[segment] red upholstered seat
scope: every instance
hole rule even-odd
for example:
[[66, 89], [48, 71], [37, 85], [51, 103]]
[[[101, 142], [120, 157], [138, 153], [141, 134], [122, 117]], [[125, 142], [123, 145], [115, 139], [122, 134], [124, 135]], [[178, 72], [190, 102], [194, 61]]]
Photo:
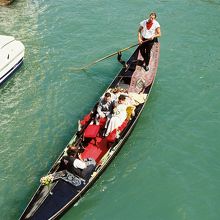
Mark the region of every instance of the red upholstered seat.
[[100, 127], [104, 128], [105, 124], [106, 124], [107, 118], [106, 117], [104, 118], [100, 118], [99, 123]]
[[90, 113], [86, 115], [85, 115], [83, 119], [83, 120], [80, 121], [80, 123], [82, 126], [86, 124], [90, 119], [91, 117], [91, 113]]
[[116, 139], [116, 129], [114, 129], [107, 137], [107, 141], [110, 142], [114, 142]]
[[83, 153], [81, 153], [81, 158], [83, 159], [87, 158], [91, 158], [95, 159], [97, 163], [99, 162], [104, 155], [108, 150], [107, 144], [107, 140], [105, 138], [101, 138], [97, 137], [96, 144], [93, 142], [95, 142], [93, 139], [85, 149]]
[[87, 125], [89, 126], [85, 129], [84, 136], [86, 138], [95, 138], [97, 135], [100, 129], [100, 126], [98, 125]]

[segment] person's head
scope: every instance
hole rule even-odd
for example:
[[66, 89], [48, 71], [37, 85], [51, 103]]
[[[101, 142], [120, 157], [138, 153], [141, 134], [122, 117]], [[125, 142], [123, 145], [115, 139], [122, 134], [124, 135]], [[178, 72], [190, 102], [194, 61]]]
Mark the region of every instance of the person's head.
[[151, 12], [149, 16], [149, 20], [152, 21], [157, 18], [156, 12]]
[[112, 89], [111, 92], [115, 94], [119, 92], [119, 89], [116, 87]]
[[126, 89], [122, 88], [120, 88], [120, 92], [122, 93], [126, 93], [128, 91]]
[[67, 151], [67, 155], [69, 156], [71, 156], [75, 157], [79, 151], [77, 147], [73, 145], [69, 146], [69, 147]]
[[125, 102], [126, 97], [124, 95], [120, 95], [118, 98], [118, 103], [120, 103], [120, 104]]
[[105, 92], [104, 99], [106, 101], [110, 101], [111, 99], [111, 95], [108, 91], [106, 94]]

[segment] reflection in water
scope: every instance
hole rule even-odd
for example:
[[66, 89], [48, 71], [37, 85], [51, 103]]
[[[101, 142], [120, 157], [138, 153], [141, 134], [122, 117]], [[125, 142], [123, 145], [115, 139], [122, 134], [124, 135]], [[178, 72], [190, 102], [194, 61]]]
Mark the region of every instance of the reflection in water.
[[0, 7], [0, 33], [3, 35], [11, 35], [23, 41], [37, 34], [37, 24], [39, 16], [44, 10], [40, 9], [40, 6], [38, 1], [30, 1], [24, 0], [22, 1], [15, 1], [14, 3], [7, 7]]
[[[25, 47], [24, 63], [20, 69], [0, 87], [0, 116], [1, 114], [0, 126], [1, 130], [0, 135], [0, 154], [1, 158], [0, 189], [0, 194], [4, 196], [0, 197], [1, 210], [2, 213], [0, 215], [2, 219], [17, 219], [19, 214], [21, 211], [21, 207], [15, 205], [14, 201], [18, 201], [18, 197], [23, 197], [22, 192], [23, 184], [27, 185], [27, 177], [22, 181], [20, 177], [35, 165], [30, 162], [28, 156], [33, 148], [33, 142], [37, 145], [34, 141], [34, 137], [40, 125], [39, 115], [41, 111], [42, 94], [36, 95], [39, 88], [40, 80], [35, 83], [36, 79], [36, 72], [38, 75], [43, 72], [39, 60], [39, 52], [42, 47], [42, 35], [39, 30], [39, 17], [46, 8], [41, 8], [39, 1], [19, 0], [8, 6], [4, 7], [0, 7], [0, 35], [10, 35], [21, 41]], [[15, 163], [7, 158], [10, 154], [10, 158], [15, 158], [14, 161], [19, 161], [19, 163]], [[35, 175], [34, 175], [29, 178], [29, 182], [33, 182]], [[8, 207], [12, 206], [15, 207], [11, 213]], [[21, 155], [25, 155], [23, 159], [21, 159]], [[17, 177], [15, 177], [15, 169]], [[34, 115], [37, 115], [34, 120]], [[22, 165], [23, 161], [25, 165]]]

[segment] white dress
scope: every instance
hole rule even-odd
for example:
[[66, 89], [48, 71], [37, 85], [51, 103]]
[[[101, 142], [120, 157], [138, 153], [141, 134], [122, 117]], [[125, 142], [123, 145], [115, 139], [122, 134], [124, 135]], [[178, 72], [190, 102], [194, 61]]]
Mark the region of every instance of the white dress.
[[106, 133], [105, 137], [106, 136], [107, 136], [115, 129], [122, 125], [122, 124], [125, 120], [127, 116], [127, 111], [126, 113], [127, 105], [125, 104], [118, 104], [114, 109], [114, 113], [111, 118], [108, 125]]

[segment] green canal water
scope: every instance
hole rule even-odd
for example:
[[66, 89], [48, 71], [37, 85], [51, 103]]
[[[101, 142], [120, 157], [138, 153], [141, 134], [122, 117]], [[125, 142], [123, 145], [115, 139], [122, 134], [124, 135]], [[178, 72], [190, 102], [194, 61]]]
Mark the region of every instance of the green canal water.
[[[14, 36], [23, 42], [26, 48], [23, 66], [6, 82], [0, 88], [0, 219], [9, 220], [18, 219], [38, 185], [40, 177], [45, 174], [71, 138], [77, 126], [77, 120], [87, 113], [114, 77], [121, 67], [116, 61], [115, 57], [99, 63], [84, 72], [73, 72], [70, 68], [82, 66], [99, 58], [136, 43], [138, 24], [153, 10], [157, 11], [162, 32], [160, 61], [156, 80], [149, 100], [133, 132], [117, 157], [91, 190], [64, 216], [61, 220], [103, 220], [137, 219], [160, 220], [220, 220], [220, 98], [220, 45], [219, 41], [220, 27], [220, 0], [157, 0], [153, 1], [133, 0], [91, 0], [87, 1], [77, 0], [56, 1], [48, 0], [18, 0], [8, 7], [0, 7], [0, 34]], [[130, 57], [132, 49], [122, 54], [125, 59]]]

